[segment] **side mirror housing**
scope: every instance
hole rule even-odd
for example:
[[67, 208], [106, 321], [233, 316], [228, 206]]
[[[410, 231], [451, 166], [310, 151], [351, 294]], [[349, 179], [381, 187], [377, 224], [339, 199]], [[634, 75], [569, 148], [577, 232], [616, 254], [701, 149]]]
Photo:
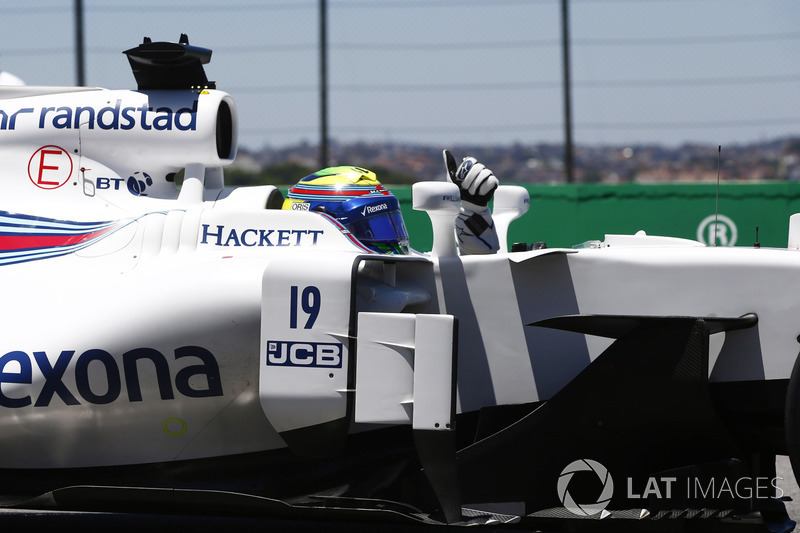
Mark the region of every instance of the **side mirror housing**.
[[530, 196], [527, 190], [523, 187], [519, 186], [506, 185], [498, 187], [494, 194], [493, 218], [498, 235], [500, 246], [500, 253], [508, 253], [508, 230], [512, 221], [522, 216], [529, 210], [530, 204]]
[[433, 240], [432, 255], [440, 257], [452, 257], [457, 255], [456, 239], [454, 230], [455, 220], [460, 212], [460, 192], [456, 184], [449, 182], [439, 182], [430, 181], [415, 183], [412, 187], [412, 205], [414, 210], [427, 212], [432, 224], [433, 234]]

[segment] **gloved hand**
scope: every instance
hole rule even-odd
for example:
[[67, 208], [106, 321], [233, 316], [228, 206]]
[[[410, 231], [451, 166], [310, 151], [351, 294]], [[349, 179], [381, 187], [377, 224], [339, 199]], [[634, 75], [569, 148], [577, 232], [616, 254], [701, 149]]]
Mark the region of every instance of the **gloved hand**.
[[495, 191], [499, 184], [498, 180], [491, 171], [473, 157], [465, 157], [459, 166], [454, 157], [448, 150], [444, 150], [443, 155], [447, 171], [450, 178], [460, 189], [462, 206], [474, 212], [482, 212], [492, 198]]
[[464, 158], [461, 164], [457, 165], [455, 159], [447, 149], [442, 152], [449, 178], [459, 187], [461, 196], [461, 211], [456, 220], [456, 234], [461, 254], [486, 254], [498, 252], [499, 242], [490, 211], [487, 205], [499, 184], [498, 180], [489, 169], [472, 157]]
[[491, 212], [485, 208], [480, 212], [473, 212], [462, 207], [461, 212], [456, 219], [455, 224], [456, 235], [461, 255], [486, 254], [496, 253], [499, 249], [499, 239], [493, 221]]

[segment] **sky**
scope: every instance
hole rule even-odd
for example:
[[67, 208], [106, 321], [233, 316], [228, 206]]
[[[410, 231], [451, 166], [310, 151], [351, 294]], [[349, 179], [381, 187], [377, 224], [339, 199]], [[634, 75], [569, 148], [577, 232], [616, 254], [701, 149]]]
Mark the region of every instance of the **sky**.
[[[406, 142], [439, 146], [562, 143], [564, 138], [564, 107], [560, 0], [327, 0], [329, 135], [334, 142]], [[800, 53], [800, 1], [784, 0], [570, 0], [569, 9], [573, 138], [576, 144], [601, 145], [679, 144], [690, 142], [728, 146], [800, 134]], [[319, 141], [319, 0], [191, 0], [83, 0], [86, 86], [136, 89], [124, 51], [137, 46], [145, 35], [156, 41], [177, 41], [181, 33], [189, 34], [190, 43], [214, 50], [206, 75], [237, 101], [241, 147], [256, 149]], [[0, 67], [32, 85], [76, 85], [74, 0], [0, 0]]]

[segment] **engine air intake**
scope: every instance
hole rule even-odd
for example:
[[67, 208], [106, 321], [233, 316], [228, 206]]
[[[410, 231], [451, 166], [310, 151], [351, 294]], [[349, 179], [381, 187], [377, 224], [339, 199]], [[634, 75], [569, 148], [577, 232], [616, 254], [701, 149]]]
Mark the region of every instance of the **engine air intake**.
[[203, 65], [209, 63], [212, 53], [210, 49], [194, 46], [190, 46], [186, 34], [181, 34], [179, 43], [167, 42], [152, 42], [149, 37], [145, 37], [141, 45], [123, 52], [127, 56], [139, 90], [181, 90], [197, 88], [216, 88], [216, 82], [209, 82], [204, 71]]

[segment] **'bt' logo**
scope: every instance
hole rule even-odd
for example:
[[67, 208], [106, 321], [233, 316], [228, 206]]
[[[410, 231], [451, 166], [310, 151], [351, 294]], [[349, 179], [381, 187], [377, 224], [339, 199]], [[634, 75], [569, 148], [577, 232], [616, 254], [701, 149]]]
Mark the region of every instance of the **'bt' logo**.
[[134, 175], [129, 177], [127, 181], [127, 188], [134, 196], [146, 196], [145, 189], [153, 184], [152, 178], [146, 173], [142, 172], [141, 180], [138, 176], [139, 172], [135, 172]]
[[119, 190], [124, 182], [129, 192], [136, 196], [147, 196], [145, 191], [148, 187], [153, 185], [153, 181], [150, 175], [144, 172], [140, 173], [136, 172], [131, 176], [126, 179], [117, 177], [98, 177], [96, 180], [96, 186], [98, 190]]

